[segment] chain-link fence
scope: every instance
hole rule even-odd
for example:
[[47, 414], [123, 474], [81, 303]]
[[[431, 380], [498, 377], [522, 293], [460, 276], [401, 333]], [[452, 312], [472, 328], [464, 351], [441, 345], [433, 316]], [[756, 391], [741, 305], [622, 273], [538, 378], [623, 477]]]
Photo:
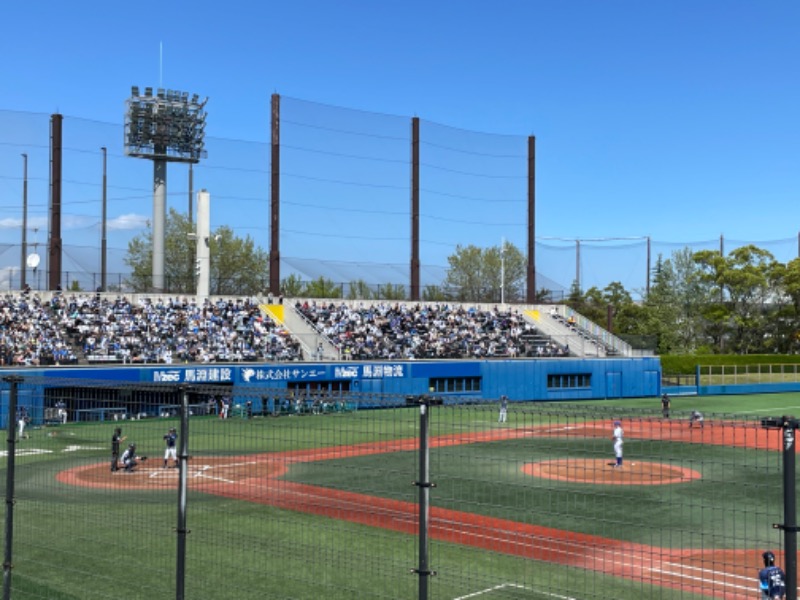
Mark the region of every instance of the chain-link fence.
[[[6, 499], [5, 598], [74, 598], [302, 598], [577, 599], [644, 599], [753, 598], [762, 550], [769, 549], [789, 564], [780, 532], [772, 527], [783, 518], [781, 428], [764, 428], [761, 420], [717, 413], [691, 420], [689, 411], [675, 410], [665, 419], [659, 406], [651, 410], [554, 403], [441, 403], [434, 397], [377, 395], [215, 385], [125, 384], [86, 380], [8, 376], [3, 380], [0, 410], [8, 423], [4, 494]], [[612, 439], [617, 422], [625, 434], [619, 462]]]

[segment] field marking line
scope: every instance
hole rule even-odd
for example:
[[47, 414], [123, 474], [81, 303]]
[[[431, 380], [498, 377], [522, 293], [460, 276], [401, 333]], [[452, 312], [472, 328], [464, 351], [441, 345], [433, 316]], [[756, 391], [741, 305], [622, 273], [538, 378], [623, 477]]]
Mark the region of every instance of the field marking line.
[[800, 406], [785, 406], [787, 407], [776, 408], [758, 409], [747, 411], [741, 411], [740, 414], [748, 414], [771, 413], [776, 413], [781, 411], [785, 411], [791, 409], [800, 409]]
[[248, 466], [258, 464], [258, 461], [249, 461], [247, 462], [213, 465], [199, 465], [193, 468], [197, 470], [195, 472], [191, 472], [191, 468], [189, 475], [195, 478], [202, 478], [233, 484], [240, 482], [236, 480], [231, 480], [218, 475], [207, 474], [206, 472], [214, 469], [227, 468], [233, 468], [243, 466]]
[[[710, 582], [707, 577], [686, 575], [681, 572], [675, 572], [663, 569], [645, 567], [648, 571], [656, 572], [682, 579], [687, 579], [691, 581], [699, 581], [712, 583], [715, 586], [719, 586], [741, 590], [753, 590], [753, 585], [746, 585], [748, 586], [733, 583], [729, 583], [725, 581], [719, 581], [712, 579]], [[742, 577], [740, 576], [723, 574], [724, 575], [734, 577]]]
[[[734, 583], [730, 583], [724, 579], [741, 579], [743, 577], [734, 573], [729, 573], [685, 565], [678, 563], [664, 563], [672, 566], [681, 568], [681, 571], [672, 571], [658, 567], [649, 567], [637, 560], [635, 556], [630, 554], [627, 556], [623, 556], [623, 560], [612, 560], [607, 562], [626, 567], [635, 567], [640, 568], [644, 571], [656, 572], [683, 580], [696, 581], [709, 581], [708, 577], [704, 576], [694, 576], [684, 573], [684, 570], [690, 569], [712, 574], [716, 577], [711, 582], [715, 585], [737, 589], [748, 590], [752, 589], [752, 585], [744, 586]], [[596, 549], [599, 554], [607, 553], [611, 553], [615, 558], [621, 554], [620, 549], [612, 550]]]
[[532, 591], [538, 594], [558, 600], [577, 600], [576, 598], [569, 596], [565, 596], [549, 592], [539, 591], [524, 585], [512, 583], [509, 582], [498, 585], [455, 598], [452, 600], [465, 600], [476, 597], [499, 590], [510, 588]]
[[[438, 530], [464, 534], [473, 539], [502, 542], [509, 547], [529, 547], [537, 542], [540, 546], [549, 541], [554, 547], [550, 552], [566, 557], [599, 560], [613, 566], [627, 568], [636, 567], [645, 572], [658, 573], [675, 578], [679, 581], [701, 581], [710, 582], [725, 589], [742, 590], [750, 590], [752, 586], [735, 583], [736, 580], [750, 580], [742, 575], [670, 562], [663, 563], [664, 566], [676, 567], [682, 570], [675, 571], [658, 567], [650, 567], [640, 561], [636, 552], [625, 552], [620, 548], [610, 549], [594, 548], [592, 553], [587, 555], [585, 551], [585, 545], [576, 541], [533, 537], [527, 534], [520, 535], [516, 532], [504, 531], [494, 535], [489, 531], [478, 532], [459, 521], [445, 518], [433, 518], [432, 522]], [[389, 508], [380, 508], [380, 513], [399, 522], [416, 523], [415, 515]], [[503, 584], [457, 598], [453, 600], [468, 600], [504, 587], [515, 586], [517, 584]], [[302, 492], [289, 492], [297, 495], [318, 500], [324, 499], [325, 495]], [[546, 592], [536, 592], [560, 600], [575, 600], [577, 599]], [[703, 576], [689, 575], [684, 571], [693, 571], [706, 574]], [[610, 559], [602, 558], [608, 554], [612, 555]], [[511, 539], [501, 533], [510, 534]], [[554, 561], [561, 564], [565, 561]]]
[[194, 477], [209, 479], [213, 481], [218, 481], [226, 483], [233, 484], [238, 483], [237, 481], [228, 479], [221, 477], [217, 476], [207, 475], [204, 473], [199, 473]]
[[206, 478], [215, 481], [219, 481], [232, 484], [237, 482], [220, 477], [209, 475], [208, 476], [205, 472], [210, 469], [215, 468], [211, 465], [202, 465], [197, 472], [189, 474], [195, 478]]
[[209, 469], [233, 468], [238, 467], [249, 466], [258, 464], [258, 461], [249, 461], [251, 462], [246, 462], [226, 464], [210, 465], [204, 465]]
[[505, 584], [501, 584], [492, 587], [481, 590], [462, 596], [452, 599], [455, 600], [465, 600], [486, 594], [486, 593], [490, 593], [493, 591], [505, 588], [506, 586]]
[[731, 574], [721, 571], [688, 565], [680, 563], [664, 562], [663, 565], [672, 567], [676, 567], [688, 570], [698, 571], [703, 573], [722, 574], [732, 578], [741, 579], [748, 581], [752, 581], [752, 577], [736, 574]]

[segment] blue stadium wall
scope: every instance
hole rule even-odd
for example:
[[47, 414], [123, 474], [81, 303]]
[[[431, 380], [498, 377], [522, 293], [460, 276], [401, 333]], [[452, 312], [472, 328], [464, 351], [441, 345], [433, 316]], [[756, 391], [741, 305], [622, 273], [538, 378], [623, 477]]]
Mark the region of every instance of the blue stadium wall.
[[[21, 386], [18, 403], [26, 406], [35, 414], [42, 414], [44, 401], [43, 387], [70, 385], [69, 378], [78, 386], [90, 379], [104, 385], [141, 383], [208, 384], [283, 389], [334, 385], [343, 386], [355, 393], [413, 395], [433, 393], [448, 402], [457, 402], [460, 398], [494, 400], [504, 393], [513, 401], [562, 401], [656, 396], [660, 394], [661, 366], [657, 357], [611, 359], [570, 359], [422, 361], [254, 364], [226, 364], [96, 367], [53, 367], [45, 369], [7, 370], [5, 374], [35, 377], [42, 385], [35, 387]], [[431, 386], [462, 387], [463, 382], [470, 382], [467, 389], [442, 390]], [[7, 408], [7, 387], [3, 387], [2, 404]], [[0, 427], [5, 420], [7, 411], [0, 407]]]

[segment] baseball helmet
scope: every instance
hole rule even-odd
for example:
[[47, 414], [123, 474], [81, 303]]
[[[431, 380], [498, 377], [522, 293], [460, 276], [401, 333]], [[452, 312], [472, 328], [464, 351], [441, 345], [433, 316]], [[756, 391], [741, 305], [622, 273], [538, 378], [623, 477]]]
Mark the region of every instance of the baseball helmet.
[[614, 426], [621, 426], [621, 422], [617, 420], [618, 421], [614, 421]]
[[136, 449], [136, 445], [134, 443], [130, 443], [128, 447], [129, 449], [134, 450]]
[[762, 555], [763, 561], [765, 566], [770, 566], [774, 565], [775, 561], [775, 556], [773, 552], [769, 551], [765, 551]]
[[175, 432], [177, 431], [176, 428], [173, 427], [172, 429], [171, 427], [169, 431], [171, 432]]

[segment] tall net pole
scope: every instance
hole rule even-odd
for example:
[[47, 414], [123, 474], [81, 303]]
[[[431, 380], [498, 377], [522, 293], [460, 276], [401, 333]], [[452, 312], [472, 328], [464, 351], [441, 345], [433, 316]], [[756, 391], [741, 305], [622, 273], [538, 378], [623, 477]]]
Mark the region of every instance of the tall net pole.
[[2, 379], [10, 385], [8, 410], [7, 443], [6, 497], [5, 540], [3, 571], [3, 600], [9, 600], [11, 596], [11, 586], [13, 538], [13, 521], [15, 497], [15, 468], [16, 446], [16, 419], [18, 392], [18, 385], [23, 379], [19, 376], [9, 376]]
[[149, 86], [141, 95], [138, 86], [133, 86], [131, 96], [127, 102], [125, 125], [125, 154], [129, 156], [151, 160], [154, 164], [153, 181], [152, 271], [151, 275], [153, 292], [166, 291], [165, 248], [167, 189], [167, 162], [195, 163], [207, 156], [204, 145], [204, 134], [206, 114], [204, 109], [207, 99], [200, 100], [196, 93], [190, 97], [189, 93], [159, 88], [155, 94]]

